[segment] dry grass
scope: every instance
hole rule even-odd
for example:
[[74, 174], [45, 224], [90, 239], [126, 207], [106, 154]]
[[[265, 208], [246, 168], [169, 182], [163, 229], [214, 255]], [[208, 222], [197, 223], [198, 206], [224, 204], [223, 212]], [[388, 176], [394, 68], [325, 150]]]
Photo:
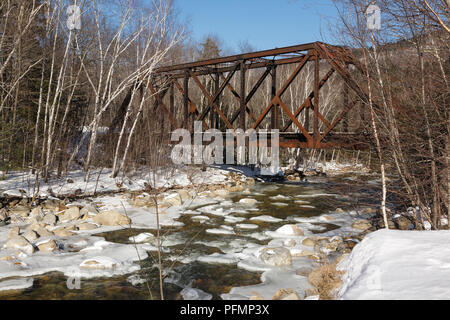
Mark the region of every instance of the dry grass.
[[322, 265], [311, 272], [308, 277], [309, 281], [317, 290], [319, 294], [321, 300], [334, 300], [335, 298], [336, 291], [342, 283], [341, 277], [344, 272], [336, 269], [337, 265], [337, 261], [336, 263]]

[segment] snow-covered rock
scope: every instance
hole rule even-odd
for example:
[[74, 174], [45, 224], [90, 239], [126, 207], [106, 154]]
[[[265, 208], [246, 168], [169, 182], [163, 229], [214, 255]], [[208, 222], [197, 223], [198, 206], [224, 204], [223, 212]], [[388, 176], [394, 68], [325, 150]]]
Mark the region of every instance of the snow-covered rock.
[[292, 261], [292, 257], [290, 251], [287, 249], [283, 247], [267, 247], [262, 249], [259, 253], [259, 259], [263, 261], [265, 263], [271, 266], [284, 266], [291, 265]]
[[253, 205], [257, 203], [257, 200], [256, 200], [252, 198], [242, 198], [244, 199], [240, 199], [239, 202], [240, 203], [249, 205]]
[[295, 225], [291, 224], [287, 224], [277, 229], [276, 232], [283, 235], [290, 236], [303, 236], [304, 234], [303, 230]]

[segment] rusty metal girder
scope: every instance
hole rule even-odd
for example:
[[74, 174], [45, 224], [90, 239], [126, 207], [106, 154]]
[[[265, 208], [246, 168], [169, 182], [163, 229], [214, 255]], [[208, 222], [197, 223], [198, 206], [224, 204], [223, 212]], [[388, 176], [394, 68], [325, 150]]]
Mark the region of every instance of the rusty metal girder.
[[284, 54], [297, 52], [301, 55], [301, 52], [310, 50], [315, 48], [315, 43], [310, 43], [306, 44], [298, 45], [255, 52], [211, 59], [194, 62], [162, 67], [155, 69], [156, 73], [167, 73], [167, 72], [208, 66], [240, 61], [243, 60], [248, 60], [258, 58], [273, 57], [278, 56]]
[[[337, 73], [347, 85], [366, 104], [368, 96], [347, 68], [348, 63], [356, 66], [356, 70], [362, 71], [361, 66], [350, 50], [343, 47], [338, 47], [319, 42], [305, 44], [242, 54], [157, 68], [154, 74], [154, 81], [163, 80], [170, 85], [160, 90], [156, 90], [152, 82], [147, 85], [156, 98], [155, 107], [161, 107], [171, 123], [175, 128], [175, 117], [170, 113], [177, 112], [177, 108], [174, 104], [173, 87], [177, 88], [179, 93], [183, 96], [184, 106], [184, 120], [182, 126], [192, 131], [191, 125], [193, 120], [200, 120], [204, 129], [215, 128], [218, 124], [217, 119], [221, 119], [228, 129], [234, 129], [233, 125], [239, 117], [239, 127], [245, 130], [247, 123], [251, 129], [257, 129], [268, 114], [272, 111], [271, 129], [278, 129], [278, 117], [283, 113], [288, 117], [287, 122], [280, 131], [280, 147], [325, 148], [342, 146], [347, 147], [354, 145], [362, 137], [354, 135], [353, 140], [333, 132], [336, 126], [355, 104], [353, 103], [346, 105], [336, 119], [330, 122], [325, 118], [320, 110], [320, 91], [333, 74]], [[293, 114], [286, 103], [282, 101], [282, 96], [303, 69], [307, 63], [314, 63], [314, 69], [313, 90]], [[247, 105], [270, 73], [272, 77], [272, 95], [268, 104], [258, 116]], [[218, 102], [226, 87], [231, 92], [236, 101], [236, 106], [230, 121], [220, 108]], [[189, 96], [189, 82], [191, 78], [209, 103], [201, 111]], [[276, 66], [287, 64], [297, 65], [289, 76], [278, 88], [276, 73]], [[264, 72], [260, 75], [250, 91], [246, 94], [246, 70], [264, 68]], [[202, 83], [198, 76], [214, 75], [214, 92], [209, 92]], [[298, 118], [302, 111], [309, 112], [310, 108], [313, 112], [313, 131], [309, 132], [309, 115], [303, 125]], [[319, 79], [321, 59], [327, 61], [331, 68], [323, 77]], [[238, 90], [233, 87], [230, 82], [238, 70], [240, 74]], [[166, 107], [163, 100], [169, 88], [170, 109]], [[299, 133], [286, 132], [292, 124], [299, 129]], [[325, 125], [323, 131], [319, 133], [319, 120]], [[209, 126], [204, 119], [210, 113]], [[180, 78], [184, 79], [183, 86], [178, 82]]]

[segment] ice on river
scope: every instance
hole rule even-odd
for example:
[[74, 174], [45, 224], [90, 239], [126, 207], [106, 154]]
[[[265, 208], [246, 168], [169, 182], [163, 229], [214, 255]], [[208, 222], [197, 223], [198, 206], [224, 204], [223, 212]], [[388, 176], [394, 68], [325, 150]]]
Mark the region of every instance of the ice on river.
[[207, 229], [206, 232], [211, 234], [224, 235], [233, 235], [235, 234], [234, 231], [230, 230], [228, 230], [221, 228], [222, 229], [215, 228], [211, 228], [213, 229]]
[[240, 229], [245, 229], [249, 230], [258, 229], [259, 227], [258, 225], [252, 224], [237, 224], [236, 227]]
[[277, 218], [267, 215], [260, 215], [262, 216], [258, 216], [250, 218], [250, 220], [257, 221], [272, 223], [277, 223], [283, 221], [282, 219]]
[[[6, 249], [1, 251], [1, 255], [11, 258], [0, 261], [0, 279], [15, 277], [28, 277], [42, 274], [54, 271], [59, 271], [70, 277], [91, 278], [104, 276], [108, 277], [126, 274], [136, 271], [140, 269], [139, 265], [134, 263], [140, 259], [145, 259], [147, 254], [140, 244], [136, 246], [109, 242], [99, 237], [74, 236], [67, 239], [57, 239], [58, 243], [65, 249], [63, 251], [55, 252], [50, 254], [37, 252], [32, 255], [21, 254], [17, 255], [15, 250]], [[80, 251], [75, 253], [69, 249], [72, 245]], [[87, 265], [86, 261], [93, 261]]]
[[280, 195], [268, 197], [272, 200], [289, 200], [290, 198], [291, 197], [287, 196], [279, 194]]
[[33, 286], [33, 278], [18, 278], [20, 279], [16, 279], [6, 280], [0, 281], [0, 291], [16, 290], [25, 289], [29, 288]]

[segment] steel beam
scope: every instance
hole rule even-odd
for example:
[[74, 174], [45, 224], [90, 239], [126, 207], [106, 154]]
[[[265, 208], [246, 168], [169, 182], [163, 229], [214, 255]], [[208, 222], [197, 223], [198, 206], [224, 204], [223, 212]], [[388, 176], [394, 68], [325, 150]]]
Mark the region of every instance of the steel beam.
[[189, 116], [189, 70], [185, 70], [184, 79], [183, 85], [184, 85], [183, 101], [184, 103], [184, 122], [186, 126], [186, 128], [190, 129]]
[[318, 121], [319, 113], [319, 96], [320, 90], [319, 86], [320, 78], [319, 80], [320, 68], [320, 60], [319, 55], [316, 51], [316, 55], [314, 57], [314, 100], [313, 105], [314, 109], [313, 122], [313, 132], [314, 146], [317, 147], [320, 140], [319, 125]]
[[276, 96], [271, 100], [269, 104], [263, 112], [258, 119], [252, 126], [253, 129], [256, 129], [264, 119], [269, 111], [270, 111], [274, 103], [276, 103], [278, 100], [287, 89], [292, 82], [298, 74], [303, 68], [311, 56], [309, 52], [303, 59], [284, 84], [281, 89], [277, 92]]
[[[275, 67], [275, 64], [272, 68], [271, 73], [271, 99], [272, 99], [276, 96], [277, 88], [276, 65]], [[278, 117], [278, 105], [273, 103], [272, 110], [271, 125], [271, 129], [278, 129], [279, 120]]]
[[243, 59], [240, 63], [240, 128], [245, 131], [246, 129], [246, 102], [245, 97], [246, 99], [246, 90], [245, 73], [246, 75], [245, 63]]
[[245, 60], [258, 59], [256, 58], [272, 57], [284, 54], [300, 52], [310, 50], [314, 48], [315, 43], [309, 43], [305, 44], [292, 46], [261, 51], [218, 58], [210, 59], [194, 62], [175, 65], [171, 66], [161, 67], [155, 70], [156, 73], [160, 73], [174, 71], [178, 70], [189, 69], [208, 66]]

